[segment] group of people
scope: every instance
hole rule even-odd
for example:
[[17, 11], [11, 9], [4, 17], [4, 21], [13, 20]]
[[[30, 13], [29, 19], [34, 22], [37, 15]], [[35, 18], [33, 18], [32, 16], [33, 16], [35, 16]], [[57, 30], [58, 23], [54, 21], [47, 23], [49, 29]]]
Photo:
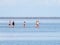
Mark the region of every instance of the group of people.
[[[9, 22], [9, 27], [14, 28], [15, 24], [15, 22], [11, 20]], [[39, 24], [40, 24], [39, 20], [36, 20], [36, 22], [35, 27], [38, 28], [39, 28]], [[26, 25], [26, 21], [23, 22], [23, 26], [25, 29]]]
[[9, 27], [10, 27], [14, 28], [15, 24], [15, 22], [11, 20], [9, 22]]

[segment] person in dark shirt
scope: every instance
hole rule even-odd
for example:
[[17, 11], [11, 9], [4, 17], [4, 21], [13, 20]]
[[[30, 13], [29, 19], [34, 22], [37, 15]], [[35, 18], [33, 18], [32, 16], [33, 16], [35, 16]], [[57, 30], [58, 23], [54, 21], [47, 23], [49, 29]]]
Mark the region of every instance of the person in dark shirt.
[[14, 28], [15, 24], [14, 20], [12, 23], [12, 27]]

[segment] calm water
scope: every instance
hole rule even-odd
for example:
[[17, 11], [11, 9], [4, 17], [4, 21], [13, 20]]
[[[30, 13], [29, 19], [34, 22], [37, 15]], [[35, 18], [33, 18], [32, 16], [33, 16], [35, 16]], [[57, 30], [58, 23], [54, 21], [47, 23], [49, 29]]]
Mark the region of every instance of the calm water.
[[17, 40], [19, 41], [15, 40], [10, 40], [8, 41], [0, 41], [0, 45], [60, 45], [60, 41], [53, 40], [51, 41], [52, 40], [47, 41], [49, 40], [40, 41], [34, 40], [36, 41], [30, 40], [31, 41], [27, 40], [23, 40], [25, 41], [19, 40], [21, 41]]
[[[39, 29], [35, 28], [35, 24], [31, 23], [27, 23], [26, 26], [26, 28], [23, 28], [23, 24], [21, 23], [16, 23], [14, 28], [9, 28], [7, 23], [0, 23], [0, 32], [3, 33], [20, 33], [25, 32], [23, 33], [31, 32], [29, 33], [36, 32], [60, 32], [60, 23], [41, 23], [39, 28], [37, 28]], [[60, 45], [60, 40], [2, 40], [1, 42], [0, 40], [0, 45]]]
[[60, 23], [41, 23], [39, 28], [35, 28], [35, 24], [31, 23], [27, 23], [26, 26], [26, 28], [24, 28], [22, 23], [16, 23], [14, 28], [9, 28], [8, 24], [6, 23], [0, 23], [0, 32], [19, 32], [17, 33], [22, 32], [60, 32]]

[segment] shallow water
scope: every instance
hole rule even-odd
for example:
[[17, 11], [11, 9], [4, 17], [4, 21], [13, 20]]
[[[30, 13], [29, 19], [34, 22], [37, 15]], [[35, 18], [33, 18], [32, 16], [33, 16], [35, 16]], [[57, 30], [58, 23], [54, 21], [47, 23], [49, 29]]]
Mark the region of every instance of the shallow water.
[[60, 45], [60, 41], [52, 40], [45, 40], [42, 41], [40, 40], [41, 41], [37, 40], [39, 41], [35, 40], [36, 41], [30, 40], [31, 41], [27, 40], [23, 40], [25, 41], [21, 40], [20, 41], [18, 40], [19, 41], [15, 40], [10, 40], [6, 41], [0, 41], [0, 45]]
[[[38, 34], [37, 33], [40, 33], [41, 35], [46, 36], [42, 38], [44, 38], [50, 35], [48, 33], [52, 34], [50, 36], [52, 35], [53, 38], [56, 38], [56, 39], [59, 38], [58, 40], [18, 40], [16, 39], [16, 40], [0, 40], [0, 45], [60, 45], [60, 38], [59, 37], [60, 37], [60, 33], [58, 33], [58, 32], [60, 32], [60, 23], [40, 23], [40, 27], [39, 28], [35, 28], [35, 24], [34, 23], [28, 23], [26, 24], [26, 28], [24, 28], [22, 23], [16, 23], [14, 28], [9, 28], [8, 24], [7, 23], [0, 23], [0, 33], [7, 33], [8, 35], [7, 36], [9, 35], [9, 33], [15, 34], [15, 33], [19, 33], [20, 35], [19, 36], [21, 36], [22, 33], [27, 33], [29, 35], [29, 33], [35, 34], [34, 33]], [[51, 37], [50, 38], [49, 37], [45, 39], [48, 39], [49, 38], [50, 39]], [[53, 37], [55, 33], [55, 37]], [[5, 38], [8, 38], [8, 37], [5, 37]], [[57, 37], [57, 35], [59, 36]], [[41, 34], [44, 33], [44, 34]], [[28, 39], [28, 37], [27, 38]], [[57, 32], [57, 33], [56, 32]], [[0, 34], [1, 35], [1, 34]], [[48, 34], [48, 35], [47, 34]], [[40, 35], [39, 35], [40, 36]], [[32, 38], [31, 39], [32, 39]]]
[[16, 23], [14, 28], [9, 28], [8, 24], [6, 23], [0, 23], [0, 32], [60, 32], [60, 23], [54, 23], [56, 24], [52, 23], [40, 23], [39, 28], [35, 28], [35, 24], [31, 23], [27, 23], [26, 26], [26, 28], [24, 28], [22, 23]]

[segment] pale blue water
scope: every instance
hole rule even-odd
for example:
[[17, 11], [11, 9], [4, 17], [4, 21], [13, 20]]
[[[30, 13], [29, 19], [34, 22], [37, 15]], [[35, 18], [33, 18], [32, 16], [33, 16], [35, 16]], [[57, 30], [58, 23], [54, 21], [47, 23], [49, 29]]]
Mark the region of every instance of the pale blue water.
[[[7, 23], [0, 23], [0, 32], [3, 33], [20, 33], [24, 32], [22, 33], [26, 32], [24, 33], [31, 32], [29, 33], [34, 32], [60, 32], [60, 23], [41, 23], [39, 28], [37, 28], [39, 29], [35, 28], [35, 24], [31, 23], [27, 23], [26, 26], [26, 28], [23, 28], [23, 24], [21, 23], [16, 23], [15, 27], [13, 28], [9, 28]], [[0, 45], [60, 45], [60, 40], [4, 40], [6, 41], [2, 40], [4, 41], [0, 41]]]
[[9, 33], [13, 32], [11, 33], [15, 32], [19, 32], [17, 33], [22, 32], [60, 32], [60, 23], [40, 23], [40, 27], [39, 28], [35, 28], [35, 24], [31, 23], [27, 23], [26, 26], [26, 28], [24, 28], [22, 23], [16, 23], [14, 28], [9, 28], [8, 24], [6, 23], [0, 23], [0, 32], [11, 32]]
[[21, 40], [16, 41], [18, 40], [7, 40], [9, 41], [5, 40], [7, 41], [0, 41], [0, 45], [60, 45], [60, 41], [54, 40], [48, 40], [50, 41], [46, 40], [42, 41], [43, 40], [37, 40], [39, 41], [35, 40], [36, 41], [30, 40], [31, 41], [27, 40], [23, 40], [25, 41]]

